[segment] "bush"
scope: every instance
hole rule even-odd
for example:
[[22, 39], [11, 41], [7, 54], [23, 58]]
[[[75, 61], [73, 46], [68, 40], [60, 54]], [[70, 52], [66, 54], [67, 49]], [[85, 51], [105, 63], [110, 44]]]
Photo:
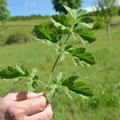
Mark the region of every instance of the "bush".
[[92, 29], [102, 29], [106, 27], [106, 26], [105, 22], [97, 18], [95, 20], [94, 28]]
[[11, 34], [7, 39], [5, 42], [5, 44], [9, 44], [18, 43], [25, 43], [32, 40], [32, 38], [30, 37], [31, 36], [24, 33], [13, 33], [15, 34]]

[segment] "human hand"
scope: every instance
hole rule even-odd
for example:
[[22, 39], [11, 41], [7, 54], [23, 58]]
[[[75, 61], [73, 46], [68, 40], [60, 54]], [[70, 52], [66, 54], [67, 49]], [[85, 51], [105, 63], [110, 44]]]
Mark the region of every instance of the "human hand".
[[0, 99], [0, 120], [48, 120], [52, 119], [52, 107], [50, 103], [48, 103], [43, 93], [38, 94], [36, 93], [27, 92], [23, 92], [21, 93], [10, 93], [5, 96], [4, 97]]

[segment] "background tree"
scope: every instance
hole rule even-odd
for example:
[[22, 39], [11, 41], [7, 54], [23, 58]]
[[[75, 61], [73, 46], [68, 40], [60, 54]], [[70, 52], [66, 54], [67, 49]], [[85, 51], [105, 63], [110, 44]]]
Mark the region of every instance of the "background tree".
[[54, 9], [60, 13], [65, 13], [66, 15], [67, 12], [63, 6], [61, 4], [67, 5], [68, 6], [73, 9], [76, 9], [81, 7], [82, 0], [52, 0], [53, 6], [54, 4]]
[[0, 0], [0, 21], [5, 22], [6, 21], [10, 14], [10, 13], [7, 8], [7, 4], [6, 0]]
[[106, 28], [108, 40], [109, 39], [111, 38], [110, 29], [110, 24], [113, 17], [114, 16], [118, 13], [118, 9], [117, 4], [118, 6], [118, 0], [97, 0], [95, 4], [97, 10], [96, 14], [97, 12], [97, 16], [98, 16], [102, 19], [103, 19], [106, 24]]

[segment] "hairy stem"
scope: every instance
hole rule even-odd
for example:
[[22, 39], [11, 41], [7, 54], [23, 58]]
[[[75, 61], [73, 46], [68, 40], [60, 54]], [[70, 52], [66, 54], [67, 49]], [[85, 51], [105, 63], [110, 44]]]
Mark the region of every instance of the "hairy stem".
[[[50, 82], [55, 68], [59, 59], [63, 53], [63, 49], [64, 49], [69, 38], [71, 34], [69, 33], [64, 43], [63, 48], [57, 58], [55, 62], [54, 63], [53, 67], [52, 67], [50, 75], [48, 81], [47, 87], [48, 87], [48, 86]], [[45, 91], [46, 91], [46, 90], [45, 89]], [[47, 88], [46, 88], [46, 89], [47, 89]]]
[[37, 81], [39, 82], [45, 86], [46, 87], [48, 86], [43, 82], [40, 80]]

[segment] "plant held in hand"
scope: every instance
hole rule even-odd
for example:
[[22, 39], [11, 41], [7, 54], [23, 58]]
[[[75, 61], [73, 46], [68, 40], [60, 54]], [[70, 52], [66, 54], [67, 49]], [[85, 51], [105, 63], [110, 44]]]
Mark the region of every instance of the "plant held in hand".
[[[58, 33], [54, 30], [50, 31], [49, 27], [40, 25], [41, 26], [35, 26], [34, 30], [34, 34], [36, 37], [36, 39], [46, 44], [55, 45], [56, 45], [56, 50], [58, 54], [58, 56], [55, 61], [51, 70], [47, 85], [45, 84], [41, 81], [41, 83], [45, 85], [45, 91], [44, 91], [48, 101], [52, 101], [55, 96], [57, 93], [61, 88], [65, 90], [65, 94], [70, 98], [73, 99], [71, 93], [74, 93], [85, 96], [93, 96], [93, 94], [90, 88], [86, 86], [84, 82], [76, 80], [80, 77], [74, 76], [66, 77], [66, 73], [63, 72], [59, 73], [55, 81], [52, 80], [52, 76], [56, 66], [59, 60], [61, 61], [64, 60], [66, 55], [71, 55], [73, 61], [76, 66], [82, 65], [83, 66], [96, 64], [94, 58], [91, 53], [87, 52], [85, 48], [81, 47], [77, 48], [74, 48], [73, 45], [67, 45], [68, 41], [71, 36], [75, 39], [80, 39], [84, 45], [89, 44], [90, 44], [96, 40], [96, 37], [95, 37], [93, 32], [89, 31], [93, 26], [94, 25], [94, 21], [91, 17], [86, 17], [86, 11], [82, 10], [75, 10], [63, 5], [66, 10], [68, 11], [68, 15], [67, 16], [63, 15], [54, 15], [51, 17], [51, 21], [53, 22], [55, 27], [60, 27], [62, 31], [66, 30], [68, 31], [68, 35], [64, 42], [63, 43], [63, 39], [62, 35], [56, 34]], [[0, 75], [1, 79], [16, 79], [14, 80], [18, 81], [21, 79], [25, 79], [27, 87], [29, 91], [34, 91], [37, 86], [37, 80], [39, 79], [37, 75], [38, 70], [34, 68], [30, 74], [28, 70], [25, 66], [18, 64], [17, 63], [15, 68], [10, 66], [8, 68], [4, 69], [0, 72]]]

